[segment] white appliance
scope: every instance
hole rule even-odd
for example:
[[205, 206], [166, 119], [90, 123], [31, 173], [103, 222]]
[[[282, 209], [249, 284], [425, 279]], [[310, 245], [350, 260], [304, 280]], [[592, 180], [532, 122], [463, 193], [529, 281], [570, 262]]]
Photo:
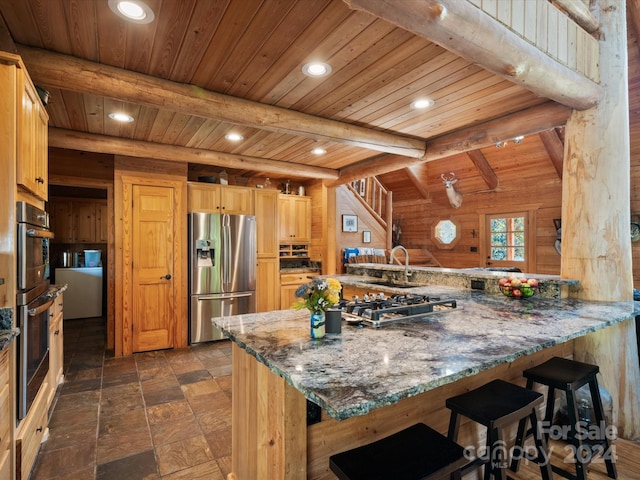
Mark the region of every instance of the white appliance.
[[63, 320], [72, 319], [98, 317], [102, 315], [102, 288], [103, 276], [102, 267], [86, 267], [84, 268], [56, 268], [55, 273], [55, 280], [56, 284], [67, 284], [68, 288], [64, 293], [64, 299]]

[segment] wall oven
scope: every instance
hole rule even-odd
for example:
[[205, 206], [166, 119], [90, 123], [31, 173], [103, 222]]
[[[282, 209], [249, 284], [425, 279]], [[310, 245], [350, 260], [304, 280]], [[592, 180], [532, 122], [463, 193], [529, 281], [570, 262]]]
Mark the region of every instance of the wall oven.
[[47, 213], [24, 202], [17, 202], [17, 317], [20, 334], [17, 345], [18, 362], [17, 389], [17, 409], [18, 421], [25, 417], [49, 370], [49, 311], [54, 301], [50, 293], [49, 284], [49, 242], [53, 235], [49, 229], [49, 219]]

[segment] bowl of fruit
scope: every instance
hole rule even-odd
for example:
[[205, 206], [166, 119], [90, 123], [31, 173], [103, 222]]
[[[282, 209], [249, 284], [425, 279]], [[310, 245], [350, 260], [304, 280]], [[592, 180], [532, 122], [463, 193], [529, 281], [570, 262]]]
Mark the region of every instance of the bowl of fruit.
[[538, 280], [533, 278], [513, 277], [508, 277], [504, 278], [501, 278], [498, 283], [500, 289], [505, 296], [516, 298], [528, 298], [533, 296], [538, 286]]

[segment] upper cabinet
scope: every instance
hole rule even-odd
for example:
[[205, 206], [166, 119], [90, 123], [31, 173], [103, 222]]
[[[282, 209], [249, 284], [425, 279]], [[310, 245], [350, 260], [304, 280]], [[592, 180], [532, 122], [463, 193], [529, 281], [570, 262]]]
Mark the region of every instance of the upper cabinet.
[[281, 243], [309, 243], [311, 240], [311, 198], [309, 197], [281, 194], [279, 194], [279, 235]]
[[23, 69], [18, 69], [18, 97], [19, 101], [17, 116], [17, 154], [16, 177], [17, 184], [45, 202], [48, 196], [48, 115], [33, 84]]
[[54, 242], [59, 243], [107, 243], [108, 239], [107, 216], [107, 201], [98, 199], [59, 198], [55, 197], [49, 203], [49, 208], [52, 232], [54, 232]]
[[265, 190], [255, 189], [255, 213], [257, 221], [257, 253], [259, 258], [264, 257], [271, 257], [276, 258], [278, 255], [278, 234], [277, 230], [278, 208], [278, 192], [275, 190]]
[[195, 212], [221, 213], [236, 214], [254, 214], [253, 193], [253, 189], [248, 187], [234, 186], [225, 186], [217, 184], [209, 184], [190, 182], [188, 185], [188, 212]]

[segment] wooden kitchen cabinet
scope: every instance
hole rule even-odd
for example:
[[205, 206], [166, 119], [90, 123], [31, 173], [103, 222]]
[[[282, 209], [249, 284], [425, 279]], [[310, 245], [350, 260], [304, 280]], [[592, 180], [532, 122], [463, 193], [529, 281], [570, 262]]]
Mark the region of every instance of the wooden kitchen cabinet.
[[253, 193], [253, 189], [246, 187], [188, 182], [188, 212], [195, 212], [221, 213], [236, 214], [246, 214], [250, 215], [254, 214]]
[[257, 230], [257, 250], [258, 258], [266, 257], [267, 258], [277, 258], [279, 246], [277, 224], [278, 226], [278, 192], [275, 190], [263, 190], [257, 189], [255, 192], [255, 211]]
[[259, 258], [257, 264], [256, 288], [257, 308], [257, 312], [264, 312], [276, 310], [280, 309], [279, 278], [279, 260], [276, 258]]
[[107, 200], [95, 199], [71, 199], [58, 197], [49, 201], [49, 207], [51, 223], [51, 228], [55, 236], [53, 241], [57, 243], [107, 243], [108, 239], [107, 219]]
[[12, 426], [14, 415], [12, 406], [14, 399], [13, 390], [12, 386], [14, 381], [11, 374], [13, 354], [13, 343], [0, 352], [0, 479], [8, 479], [12, 478], [11, 474], [12, 462], [11, 464], [12, 441], [13, 430]]
[[24, 69], [17, 69], [19, 95], [20, 101], [18, 105], [17, 132], [18, 136], [17, 151], [16, 178], [17, 184], [45, 202], [48, 197], [48, 115], [33, 84]]
[[309, 197], [281, 194], [279, 196], [279, 231], [280, 243], [310, 243], [311, 239], [311, 198]]
[[311, 280], [307, 277], [311, 274], [307, 272], [301, 273], [284, 273], [280, 275], [280, 309], [289, 309], [294, 301], [298, 299], [295, 296], [295, 292], [300, 285], [308, 283]]
[[50, 321], [49, 344], [50, 344], [48, 381], [50, 386], [50, 401], [55, 394], [58, 385], [62, 384], [64, 379], [63, 370], [64, 359], [63, 336], [63, 294], [55, 298], [54, 303], [50, 310]]
[[27, 415], [19, 424], [16, 431], [16, 480], [28, 480], [39, 450], [42, 439], [47, 429], [48, 424], [49, 390], [48, 379], [44, 379], [39, 391], [32, 404]]
[[74, 227], [74, 243], [95, 243], [96, 239], [96, 212], [95, 203], [91, 201], [87, 202], [83, 201], [75, 201], [72, 203]]
[[97, 243], [108, 243], [108, 214], [107, 205], [106, 201], [104, 202], [96, 202], [96, 216], [95, 239]]

